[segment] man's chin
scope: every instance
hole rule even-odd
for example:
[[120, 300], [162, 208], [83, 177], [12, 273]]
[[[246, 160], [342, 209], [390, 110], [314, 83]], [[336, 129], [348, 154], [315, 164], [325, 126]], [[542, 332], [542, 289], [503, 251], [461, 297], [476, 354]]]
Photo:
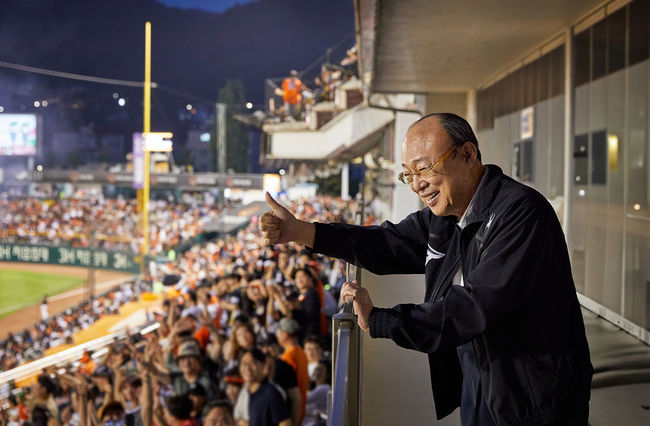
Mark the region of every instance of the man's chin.
[[436, 216], [443, 216], [445, 215], [443, 211], [440, 211], [440, 210], [437, 205], [433, 205], [435, 206], [428, 206], [431, 212]]

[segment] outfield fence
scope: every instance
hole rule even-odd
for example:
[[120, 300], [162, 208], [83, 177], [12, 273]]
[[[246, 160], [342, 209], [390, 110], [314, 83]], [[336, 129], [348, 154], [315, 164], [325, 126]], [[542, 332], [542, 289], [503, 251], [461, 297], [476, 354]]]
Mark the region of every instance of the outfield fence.
[[57, 247], [42, 245], [30, 245], [5, 243], [0, 245], [0, 261], [9, 262], [24, 262], [59, 265], [112, 270], [129, 273], [139, 273], [139, 264], [136, 260], [136, 256], [130, 253], [86, 248]]

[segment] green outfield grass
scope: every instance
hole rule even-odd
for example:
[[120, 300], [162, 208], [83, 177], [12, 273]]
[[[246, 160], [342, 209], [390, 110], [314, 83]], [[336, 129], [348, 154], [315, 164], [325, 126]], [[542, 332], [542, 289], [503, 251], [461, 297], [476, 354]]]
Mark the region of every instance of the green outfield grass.
[[23, 308], [40, 302], [44, 295], [52, 296], [73, 288], [83, 285], [84, 280], [81, 278], [77, 278], [65, 275], [11, 270], [0, 270], [0, 318]]

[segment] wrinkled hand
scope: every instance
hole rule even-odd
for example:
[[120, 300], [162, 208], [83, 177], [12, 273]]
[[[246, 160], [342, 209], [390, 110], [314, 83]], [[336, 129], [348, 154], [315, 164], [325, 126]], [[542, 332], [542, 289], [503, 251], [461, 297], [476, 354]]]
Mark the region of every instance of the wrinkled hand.
[[292, 241], [296, 241], [297, 237], [295, 230], [296, 226], [294, 226], [298, 221], [292, 213], [280, 204], [266, 191], [266, 202], [272, 210], [270, 212], [266, 212], [260, 216], [260, 230], [265, 243], [269, 245], [286, 243]]
[[354, 312], [358, 317], [358, 323], [360, 328], [369, 333], [369, 318], [371, 310], [374, 306], [367, 290], [359, 285], [356, 280], [344, 283], [340, 295], [343, 301], [346, 302], [353, 301]]

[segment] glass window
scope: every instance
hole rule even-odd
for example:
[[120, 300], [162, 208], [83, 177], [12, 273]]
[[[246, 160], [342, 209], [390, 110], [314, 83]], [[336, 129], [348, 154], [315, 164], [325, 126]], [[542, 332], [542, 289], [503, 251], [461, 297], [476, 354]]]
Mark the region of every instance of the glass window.
[[575, 86], [577, 87], [590, 81], [590, 34], [591, 30], [588, 29], [574, 36], [574, 59], [575, 71], [574, 69]]
[[606, 75], [607, 71], [607, 63], [606, 59], [607, 55], [607, 20], [602, 20], [594, 25], [592, 28], [592, 80], [595, 80]]
[[532, 140], [525, 140], [514, 144], [513, 148], [512, 167], [512, 176], [516, 177], [518, 180], [526, 182], [532, 182], [533, 178], [533, 151]]
[[608, 160], [607, 139], [605, 131], [592, 132], [592, 153], [591, 158], [592, 162], [591, 173], [591, 184], [607, 184], [607, 170]]
[[629, 64], [632, 65], [642, 61], [649, 57], [649, 43], [650, 9], [650, 0], [634, 0], [629, 6]]
[[626, 30], [627, 8], [623, 7], [607, 17], [608, 33], [608, 73], [613, 73], [625, 67]]
[[576, 135], [574, 139], [574, 151], [573, 155], [575, 163], [575, 180], [574, 182], [576, 186], [581, 185], [587, 185], [588, 167], [588, 146], [589, 134], [583, 134], [581, 135]]
[[536, 62], [533, 62], [526, 65], [523, 70], [524, 94], [523, 107], [527, 107], [533, 105], [535, 102], [536, 85], [537, 75], [537, 71]]
[[541, 57], [537, 62], [538, 71], [537, 74], [537, 86], [536, 103], [545, 100], [549, 98], [550, 65], [550, 53], [548, 53]]

